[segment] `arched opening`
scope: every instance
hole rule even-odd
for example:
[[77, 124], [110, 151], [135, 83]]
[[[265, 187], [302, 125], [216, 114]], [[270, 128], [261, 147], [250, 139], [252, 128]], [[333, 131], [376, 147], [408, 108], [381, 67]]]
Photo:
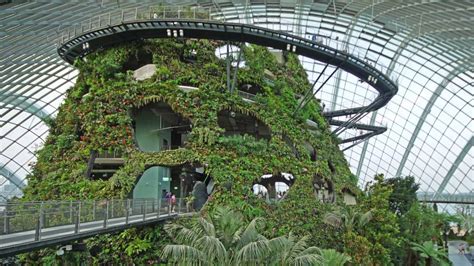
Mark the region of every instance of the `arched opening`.
[[154, 166], [147, 169], [138, 180], [133, 190], [133, 199], [161, 199], [165, 202], [172, 195], [181, 200], [181, 204], [189, 210], [200, 210], [205, 203], [212, 192], [214, 185], [211, 177], [205, 174], [203, 166], [197, 163], [189, 163], [171, 167], [158, 166]]
[[267, 202], [274, 201], [274, 200], [278, 201], [284, 199], [288, 193], [289, 189], [293, 184], [295, 180], [294, 176], [289, 173], [281, 173], [276, 175], [270, 174], [266, 174], [261, 176], [260, 180], [252, 186], [253, 192], [258, 198], [263, 198], [267, 200]]
[[191, 122], [173, 111], [169, 105], [163, 102], [159, 102], [149, 104], [139, 109], [134, 111], [134, 125], [136, 142], [140, 150], [147, 152], [156, 152], [165, 150], [176, 149], [184, 146], [191, 128]]
[[225, 136], [240, 135], [247, 134], [254, 137], [258, 140], [259, 139], [263, 139], [270, 140], [271, 136], [271, 132], [268, 126], [266, 126], [263, 122], [252, 116], [246, 115], [238, 112], [226, 110], [223, 110], [218, 113], [218, 124], [221, 128], [225, 129]]
[[326, 179], [319, 175], [315, 175], [313, 179], [313, 185], [315, 193], [315, 197], [321, 202], [326, 203], [333, 203], [335, 200], [335, 195], [334, 191], [333, 184], [331, 181]]
[[140, 49], [134, 52], [135, 53], [130, 54], [126, 61], [123, 63], [122, 68], [124, 72], [130, 70], [134, 71], [146, 65], [152, 64], [153, 62], [153, 54], [145, 49]]
[[357, 204], [356, 197], [355, 193], [354, 193], [350, 190], [346, 188], [343, 188], [342, 191], [343, 196], [343, 200], [346, 205], [355, 205]]

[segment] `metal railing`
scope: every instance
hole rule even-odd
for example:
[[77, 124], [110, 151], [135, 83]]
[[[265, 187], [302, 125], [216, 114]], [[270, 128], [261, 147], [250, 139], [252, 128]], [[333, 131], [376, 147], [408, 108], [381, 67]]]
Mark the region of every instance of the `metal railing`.
[[453, 194], [438, 194], [432, 193], [426, 192], [428, 193], [418, 193], [417, 196], [418, 200], [422, 202], [430, 202], [449, 203], [470, 204], [474, 204], [474, 195], [470, 194], [457, 194], [459, 195]]
[[77, 25], [70, 26], [65, 29], [58, 39], [58, 44], [60, 45], [82, 34], [99, 29], [113, 25], [121, 24], [126, 22], [137, 21], [152, 20], [175, 19], [211, 20], [217, 21], [219, 19], [211, 17], [213, 13], [217, 12], [217, 9], [213, 7], [206, 8], [202, 7], [164, 6], [151, 6], [147, 7], [139, 7], [121, 10], [113, 11], [93, 17]]
[[[147, 7], [138, 7], [114, 11], [92, 17], [82, 23], [65, 28], [58, 38], [58, 47], [66, 42], [82, 34], [103, 28], [128, 22], [136, 21], [159, 20], [201, 20], [227, 22], [222, 11], [214, 7], [184, 6], [151, 6]], [[336, 39], [327, 36], [315, 34], [306, 34], [307, 37], [300, 38], [309, 42], [318, 44], [318, 46], [327, 46], [339, 51], [342, 51], [367, 62], [373, 67], [384, 74], [389, 75], [391, 80], [397, 83], [400, 74], [388, 70], [388, 67], [381, 63], [376, 58], [372, 59], [367, 53], [367, 48], [357, 46], [352, 42]]]
[[120, 199], [100, 200], [66, 201], [25, 202], [17, 203], [0, 203], [0, 247], [9, 245], [9, 243], [39, 241], [45, 236], [49, 239], [66, 235], [71, 235], [78, 234], [84, 231], [91, 231], [105, 229], [111, 227], [129, 225], [145, 221], [160, 220], [167, 217], [171, 217], [191, 212], [190, 206], [184, 200], [179, 198], [173, 205], [168, 199]]
[[388, 66], [380, 62], [378, 58], [368, 54], [368, 49], [357, 45], [349, 41], [336, 39], [328, 36], [319, 35], [315, 34], [307, 34], [307, 38], [316, 43], [330, 47], [340, 51], [343, 51], [353, 56], [363, 60], [376, 69], [384, 74], [389, 76], [390, 80], [391, 80], [397, 84], [399, 79], [400, 73], [390, 70]]

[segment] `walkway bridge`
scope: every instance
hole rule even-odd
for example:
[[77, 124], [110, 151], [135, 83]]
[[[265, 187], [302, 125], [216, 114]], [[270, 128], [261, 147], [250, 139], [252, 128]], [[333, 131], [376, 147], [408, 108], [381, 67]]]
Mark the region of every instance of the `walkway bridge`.
[[[363, 126], [357, 123], [363, 116], [386, 105], [397, 92], [398, 87], [391, 77], [383, 73], [388, 73], [386, 68], [374, 62], [370, 62], [353, 54], [352, 43], [342, 43], [336, 47], [329, 46], [320, 41], [307, 39], [284, 32], [269, 29], [249, 24], [245, 24], [226, 22], [225, 15], [221, 11], [210, 8], [192, 7], [185, 8], [177, 6], [168, 7], [160, 6], [129, 9], [107, 13], [90, 19], [78, 25], [74, 25], [66, 29], [58, 38], [58, 54], [66, 61], [72, 64], [75, 60], [95, 51], [121, 43], [152, 38], [190, 38], [220, 40], [229, 42], [250, 43], [294, 53], [325, 63], [326, 66], [311, 88], [305, 94], [302, 104], [297, 109], [305, 106], [337, 71], [341, 69], [352, 74], [378, 91], [378, 96], [369, 104], [365, 106], [328, 111], [323, 113], [337, 128], [333, 133], [337, 136], [347, 129], [354, 128], [373, 132], [347, 140], [356, 142], [351, 147], [370, 137], [385, 132], [381, 128], [369, 125]], [[227, 60], [227, 87], [231, 91], [237, 74], [238, 64], [232, 82], [230, 60]], [[334, 66], [334, 70], [318, 88], [313, 88], [329, 65]], [[348, 121], [338, 121], [333, 118], [342, 116], [351, 117]], [[337, 47], [345, 47], [342, 51]]]
[[187, 216], [192, 214], [182, 199], [177, 199], [176, 206], [172, 212], [168, 204], [164, 199], [127, 199], [123, 200], [116, 199], [112, 200], [57, 201], [32, 202], [0, 203], [0, 258], [14, 255], [56, 245], [64, 244], [102, 234], [111, 233], [134, 227], [138, 227], [162, 222], [182, 216]]
[[433, 203], [459, 204], [464, 205], [464, 204], [469, 205], [474, 205], [474, 194], [472, 193], [447, 194], [442, 193], [440, 194], [436, 193], [432, 193], [426, 192], [428, 193], [419, 193], [418, 192], [417, 197], [420, 202]]

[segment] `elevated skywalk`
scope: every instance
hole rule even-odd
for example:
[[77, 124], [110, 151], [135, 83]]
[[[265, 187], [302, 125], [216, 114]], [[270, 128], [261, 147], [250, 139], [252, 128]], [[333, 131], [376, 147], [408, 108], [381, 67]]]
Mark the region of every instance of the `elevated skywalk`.
[[459, 204], [465, 204], [474, 205], [474, 194], [472, 193], [467, 193], [449, 194], [445, 194], [431, 193], [427, 192], [425, 193], [419, 193], [418, 192], [417, 197], [420, 202], [433, 203]]
[[0, 208], [2, 215], [0, 223], [1, 228], [0, 241], [0, 257], [6, 257], [25, 252], [82, 239], [102, 234], [120, 231], [130, 228], [159, 223], [182, 216], [191, 215], [192, 211], [186, 207], [184, 200], [178, 199], [172, 211], [167, 201], [159, 199], [126, 199], [128, 200], [72, 201], [56, 201], [9, 203], [1, 203]]
[[[211, 9], [201, 9], [197, 8], [187, 9], [168, 9], [164, 7], [149, 7], [108, 13], [92, 18], [78, 25], [74, 25], [67, 29], [58, 37], [58, 54], [66, 61], [72, 64], [76, 59], [81, 58], [92, 52], [122, 43], [138, 40], [157, 38], [190, 38], [220, 40], [231, 42], [250, 43], [294, 53], [334, 66], [336, 70], [341, 69], [352, 74], [378, 91], [378, 96], [369, 104], [365, 106], [334, 110], [324, 112], [324, 116], [331, 120], [336, 117], [355, 115], [354, 119], [340, 124], [334, 133], [336, 136], [342, 133], [341, 128], [354, 128], [355, 123], [365, 114], [377, 110], [386, 105], [398, 90], [397, 84], [373, 63], [368, 62], [344, 49], [340, 50], [315, 40], [310, 40], [284, 32], [269, 29], [253, 25], [227, 22], [224, 17], [214, 13]], [[355, 138], [354, 142], [363, 139], [385, 132], [378, 127], [369, 129], [370, 133]], [[226, 70], [230, 72], [230, 66]], [[229, 72], [226, 78], [230, 78]], [[312, 88], [309, 94], [313, 93]]]

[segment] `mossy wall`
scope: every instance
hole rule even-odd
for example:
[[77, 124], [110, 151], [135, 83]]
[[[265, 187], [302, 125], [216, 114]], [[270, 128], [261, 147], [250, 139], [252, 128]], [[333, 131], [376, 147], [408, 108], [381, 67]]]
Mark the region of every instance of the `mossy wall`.
[[[338, 148], [337, 139], [331, 136], [327, 122], [321, 113], [318, 101], [313, 99], [303, 110], [294, 115], [298, 102], [296, 95], [303, 94], [310, 86], [305, 72], [294, 53], [284, 54], [285, 63], [280, 65], [266, 48], [255, 46], [245, 46], [243, 55], [247, 66], [238, 70], [237, 88], [243, 84], [258, 84], [263, 92], [258, 94], [254, 103], [247, 102], [235, 93], [230, 94], [226, 87], [226, 61], [215, 57], [215, 49], [225, 44], [203, 40], [151, 40], [144, 42], [129, 44], [93, 53], [75, 63], [80, 72], [75, 86], [69, 90], [56, 118], [51, 121], [50, 133], [43, 147], [38, 153], [38, 159], [24, 192], [26, 200], [125, 198], [129, 196], [138, 177], [149, 167], [154, 165], [169, 166], [198, 162], [205, 166], [205, 170], [215, 181], [215, 189], [204, 210], [211, 210], [217, 205], [226, 205], [240, 210], [249, 218], [260, 216], [267, 218], [267, 235], [274, 236], [291, 231], [297, 234], [311, 234], [313, 244], [323, 247], [329, 245], [327, 240], [337, 237], [337, 232], [330, 231], [322, 222], [321, 215], [331, 207], [316, 199], [313, 184], [314, 176], [320, 176], [332, 181], [338, 194], [337, 204], [341, 204], [343, 187], [357, 192], [355, 177], [351, 173], [342, 152]], [[155, 152], [142, 152], [136, 147], [131, 114], [139, 108], [154, 102], [166, 102], [174, 111], [192, 122], [192, 129], [185, 147], [174, 150]], [[263, 122], [271, 129], [271, 140], [257, 140], [251, 136], [223, 136], [223, 130], [217, 124], [217, 113], [222, 110], [230, 110], [252, 116]], [[292, 172], [296, 179], [285, 200], [275, 204], [269, 204], [253, 195], [252, 186], [264, 173]], [[85, 175], [91, 150], [112, 150], [124, 152], [125, 164], [108, 180], [90, 180]], [[125, 71], [127, 65], [136, 60], [143, 51], [151, 54], [157, 70], [153, 77], [144, 81], [134, 81], [131, 71]], [[158, 234], [153, 228], [127, 234], [130, 241]], [[317, 160], [312, 162], [304, 143], [308, 143], [316, 150]], [[318, 129], [312, 132], [307, 130], [305, 119], [311, 119], [317, 123]], [[178, 85], [194, 86], [200, 89], [187, 92], [178, 89]], [[194, 49], [197, 53], [192, 61], [182, 59]], [[276, 78], [269, 83], [264, 70], [270, 70]], [[153, 241], [164, 242], [163, 237]]]

